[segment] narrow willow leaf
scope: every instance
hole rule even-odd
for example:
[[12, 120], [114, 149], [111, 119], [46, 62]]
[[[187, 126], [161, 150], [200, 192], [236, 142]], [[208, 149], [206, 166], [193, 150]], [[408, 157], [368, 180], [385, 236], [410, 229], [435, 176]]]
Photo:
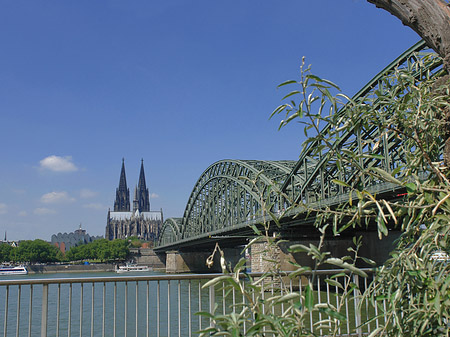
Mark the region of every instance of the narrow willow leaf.
[[322, 79], [319, 77], [315, 75], [311, 74], [307, 74], [306, 77], [308, 79], [313, 79], [319, 82], [322, 82]]
[[375, 199], [376, 198], [369, 193], [367, 191], [366, 194], [376, 205], [379, 211], [378, 216], [381, 216], [385, 224], [386, 222], [387, 224], [387, 220], [386, 218], [383, 210], [381, 206], [377, 200]]
[[[340, 87], [334, 83], [326, 79], [322, 79], [323, 82], [327, 84], [332, 86], [338, 90], [340, 90]], [[350, 98], [343, 94], [339, 94], [336, 96], [340, 96], [343, 97], [349, 101], [350, 101]]]
[[444, 198], [440, 200], [433, 210], [432, 213], [433, 217], [436, 213], [436, 212], [439, 208], [450, 196], [450, 194], [447, 194]]
[[338, 232], [338, 215], [336, 214], [334, 214], [333, 219], [333, 233], [335, 237]]
[[209, 312], [205, 312], [201, 311], [203, 312], [196, 312], [195, 315], [200, 316], [204, 316], [208, 318], [214, 319], [214, 315]]
[[292, 84], [296, 84], [298, 82], [295, 80], [290, 80], [286, 81], [278, 85], [277, 88], [279, 88], [286, 85]]
[[338, 312], [328, 307], [324, 308], [319, 308], [319, 311], [323, 313], [339, 320], [340, 321], [345, 322], [347, 321], [347, 317], [345, 315]]
[[396, 225], [398, 223], [397, 219], [391, 207], [387, 201], [383, 199], [383, 202], [386, 207], [388, 210]]
[[373, 267], [376, 266], [376, 262], [368, 258], [362, 257], [360, 257], [363, 261]]
[[332, 182], [338, 185], [340, 185], [346, 187], [350, 187], [350, 185], [349, 185], [345, 182], [337, 179], [333, 179]]
[[260, 230], [253, 224], [250, 225], [250, 226], [256, 235], [261, 236], [262, 234]]
[[305, 289], [305, 306], [310, 312], [312, 309], [314, 304], [313, 293], [310, 283], [308, 283]]
[[299, 293], [295, 292], [291, 293], [281, 296], [277, 302], [278, 303], [285, 302], [296, 299], [300, 296]]
[[332, 286], [339, 287], [337, 288], [343, 289], [343, 287], [341, 283], [335, 280], [329, 279], [325, 279], [325, 282]]
[[377, 328], [371, 332], [368, 336], [368, 337], [372, 337], [379, 336], [379, 334], [383, 331], [384, 331], [385, 328], [382, 326], [381, 326]]
[[368, 277], [366, 273], [355, 266], [346, 262], [345, 263], [342, 259], [336, 258], [328, 258], [325, 262], [342, 268], [350, 271], [359, 276], [366, 278]]
[[245, 265], [247, 261], [245, 258], [241, 258], [237, 264], [235, 265], [234, 270], [235, 272]]
[[310, 252], [311, 250], [310, 248], [304, 245], [300, 244], [296, 244], [289, 247], [289, 251], [292, 253], [305, 252]]
[[233, 278], [232, 277], [228, 275], [223, 275], [225, 276], [220, 276], [213, 279], [205, 283], [202, 287], [203, 288], [207, 288], [223, 281], [228, 281]]
[[388, 235], [388, 231], [384, 221], [382, 217], [379, 214], [377, 217], [377, 225], [379, 237], [380, 241], [382, 239], [382, 235], [383, 233], [386, 237]]
[[310, 272], [311, 270], [311, 268], [310, 267], [302, 266], [293, 272], [289, 274], [289, 278], [295, 278], [302, 274], [304, 274], [306, 272]]
[[279, 106], [271, 113], [270, 117], [271, 119], [274, 115], [279, 113], [286, 109], [288, 107], [290, 107], [286, 104], [284, 104]]
[[308, 97], [308, 105], [310, 105], [315, 102], [315, 101], [319, 99], [319, 97], [317, 96], [312, 97], [310, 100]]
[[363, 194], [358, 190], [356, 190], [356, 194], [358, 199], [362, 201], [364, 198]]
[[297, 94], [301, 94], [301, 92], [297, 90], [295, 90], [291, 92], [286, 95], [282, 98], [283, 100], [287, 98]]
[[392, 183], [399, 185], [402, 185], [402, 183], [397, 179], [390, 174], [384, 170], [380, 169], [382, 168], [375, 167], [371, 167], [370, 170], [374, 171], [378, 174], [385, 180]]

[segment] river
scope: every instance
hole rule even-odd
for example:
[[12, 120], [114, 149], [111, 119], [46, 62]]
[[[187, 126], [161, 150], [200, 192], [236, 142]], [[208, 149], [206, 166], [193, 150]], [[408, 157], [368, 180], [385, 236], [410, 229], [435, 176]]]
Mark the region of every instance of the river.
[[[60, 285], [60, 307], [58, 315], [58, 284], [49, 284], [48, 317], [48, 336], [126, 336], [146, 336], [148, 331], [149, 336], [177, 336], [180, 330], [182, 336], [189, 336], [189, 326], [192, 332], [198, 331], [200, 324], [205, 328], [209, 323], [205, 318], [201, 323], [198, 316], [193, 314], [201, 309], [205, 310], [209, 305], [208, 291], [204, 289], [199, 292], [199, 283], [206, 281], [190, 280], [175, 281], [126, 282], [109, 282], [103, 287], [103, 283], [87, 283], [83, 285], [79, 283]], [[9, 297], [6, 296], [7, 290], [6, 286], [0, 286], [0, 336], [4, 330], [5, 307], [7, 311], [7, 329], [6, 336], [40, 336], [42, 297], [42, 285], [34, 285], [32, 296], [32, 318], [29, 324], [30, 304], [30, 286], [26, 285], [20, 287], [16, 285], [8, 287]], [[88, 273], [67, 273], [31, 274], [24, 276], [14, 276], [13, 279], [83, 278], [89, 277], [117, 277], [124, 276], [109, 272], [90, 272]], [[157, 272], [150, 272], [145, 275], [165, 275]], [[17, 313], [19, 307], [19, 323], [17, 332]], [[0, 279], [10, 279], [10, 276], [2, 276]], [[127, 293], [127, 305], [125, 311], [125, 297]], [[128, 275], [143, 275], [142, 272]], [[103, 300], [106, 306], [103, 312]], [[166, 299], [170, 298], [170, 306]], [[189, 301], [191, 308], [189, 316]], [[29, 335], [29, 325], [32, 327]], [[94, 300], [92, 305], [92, 295]]]

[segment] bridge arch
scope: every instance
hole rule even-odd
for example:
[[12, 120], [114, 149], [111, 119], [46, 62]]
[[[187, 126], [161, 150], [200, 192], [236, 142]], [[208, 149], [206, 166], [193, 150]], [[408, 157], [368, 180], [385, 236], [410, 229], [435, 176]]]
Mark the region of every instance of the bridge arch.
[[160, 232], [158, 242], [158, 246], [169, 244], [179, 241], [181, 238], [181, 229], [182, 219], [180, 218], [169, 218], [164, 221], [164, 222]]
[[187, 203], [182, 220], [182, 239], [192, 238], [196, 236], [221, 230], [239, 223], [243, 223], [257, 217], [262, 208], [261, 200], [268, 200], [272, 207], [281, 207], [278, 203], [279, 197], [279, 184], [285, 180], [295, 164], [295, 161], [269, 161], [247, 160], [222, 160], [213, 164], [206, 169], [195, 184]]

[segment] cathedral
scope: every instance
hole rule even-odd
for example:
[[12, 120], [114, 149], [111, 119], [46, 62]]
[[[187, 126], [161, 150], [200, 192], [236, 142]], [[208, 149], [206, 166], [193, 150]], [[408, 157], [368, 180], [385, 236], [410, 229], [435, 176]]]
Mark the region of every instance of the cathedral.
[[149, 191], [146, 185], [143, 162], [142, 159], [138, 184], [135, 188], [132, 211], [130, 211], [130, 192], [126, 180], [124, 160], [122, 160], [122, 165], [120, 177], [119, 186], [116, 190], [116, 198], [114, 204], [114, 211], [108, 210], [107, 222], [105, 234], [105, 238], [109, 240], [118, 239], [124, 239], [133, 236], [135, 236], [145, 241], [156, 241], [163, 222], [163, 214], [162, 209], [159, 211], [150, 211], [150, 206]]

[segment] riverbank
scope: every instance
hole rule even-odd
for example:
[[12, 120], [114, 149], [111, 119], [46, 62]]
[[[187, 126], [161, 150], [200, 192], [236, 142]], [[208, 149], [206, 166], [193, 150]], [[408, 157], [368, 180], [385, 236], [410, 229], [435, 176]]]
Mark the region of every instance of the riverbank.
[[48, 265], [28, 265], [27, 268], [29, 274], [35, 274], [56, 273], [61, 272], [68, 273], [72, 272], [76, 273], [85, 272], [111, 272], [115, 271], [115, 264], [103, 264], [99, 264], [79, 265], [52, 265], [54, 264]]
[[[58, 273], [60, 272], [64, 273], [97, 272], [114, 272], [116, 265], [111, 263], [97, 263], [93, 264], [49, 264], [27, 265], [27, 269], [30, 274]], [[157, 255], [151, 248], [131, 248], [130, 251], [132, 261], [139, 265], [143, 265], [151, 267], [153, 271], [161, 272], [166, 272], [165, 263], [165, 255]]]

